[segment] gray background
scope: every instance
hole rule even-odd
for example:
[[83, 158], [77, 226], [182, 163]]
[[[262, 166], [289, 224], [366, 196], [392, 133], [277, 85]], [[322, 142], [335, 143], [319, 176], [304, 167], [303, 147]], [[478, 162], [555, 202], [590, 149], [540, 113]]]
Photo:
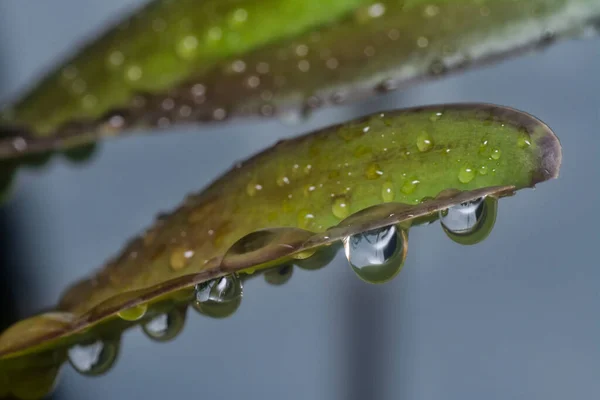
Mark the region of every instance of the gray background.
[[[229, 166], [279, 139], [372, 110], [438, 102], [481, 101], [498, 103], [526, 110], [546, 121], [560, 136], [565, 151], [561, 178], [501, 202], [497, 224], [489, 240], [475, 247], [462, 247], [447, 239], [438, 224], [412, 230], [409, 256], [403, 272], [393, 282], [379, 287], [359, 282], [341, 256], [323, 271], [311, 272], [296, 270], [292, 280], [282, 288], [270, 287], [259, 279], [247, 285], [242, 308], [229, 320], [213, 321], [190, 312], [184, 332], [171, 344], [153, 344], [137, 330], [124, 335], [121, 358], [111, 372], [102, 378], [85, 378], [64, 367], [57, 395], [63, 399], [127, 399], [135, 395], [148, 399], [178, 398], [311, 399], [530, 399], [600, 398], [600, 270], [599, 266], [600, 124], [600, 40], [596, 38], [559, 44], [542, 53], [537, 53], [370, 101], [366, 106], [317, 113], [306, 125], [289, 127], [275, 121], [264, 125], [244, 123], [195, 133], [181, 128], [174, 134], [119, 139], [103, 144], [91, 163], [76, 167], [61, 158], [42, 171], [21, 170], [11, 202], [4, 206], [17, 222], [14, 253], [24, 266], [15, 273], [20, 315], [24, 316], [53, 304], [66, 284], [89, 273], [119, 249], [126, 239], [147, 227], [157, 212], [175, 207], [187, 193], [201, 188]], [[7, 100], [86, 35], [98, 29], [117, 10], [142, 2], [117, 0], [93, 1], [58, 0], [44, 1], [0, 0], [0, 100]]]

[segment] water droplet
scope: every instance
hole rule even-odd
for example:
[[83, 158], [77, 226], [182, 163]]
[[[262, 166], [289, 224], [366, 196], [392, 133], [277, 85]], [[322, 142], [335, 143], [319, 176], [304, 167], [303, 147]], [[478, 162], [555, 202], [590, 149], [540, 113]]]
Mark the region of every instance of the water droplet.
[[426, 37], [422, 36], [420, 36], [417, 40], [417, 46], [420, 48], [425, 48], [428, 46], [429, 42], [429, 41]]
[[222, 29], [219, 27], [212, 27], [208, 29], [206, 36], [207, 40], [209, 44], [217, 42], [222, 38]]
[[497, 199], [490, 197], [485, 198], [481, 198], [450, 207], [449, 209], [440, 211], [439, 216], [442, 227], [449, 238], [460, 244], [469, 245], [479, 243], [488, 237], [494, 225], [497, 213]]
[[519, 148], [526, 148], [531, 146], [531, 140], [528, 134], [521, 134], [517, 140], [517, 144]]
[[470, 182], [474, 179], [475, 175], [475, 171], [470, 167], [468, 166], [464, 166], [464, 167], [460, 169], [458, 176], [459, 181], [462, 183], [466, 184]]
[[386, 181], [382, 186], [382, 198], [384, 202], [392, 202], [394, 199], [395, 195], [393, 182], [389, 181]]
[[426, 152], [430, 150], [433, 146], [433, 142], [430, 136], [427, 132], [422, 132], [417, 138], [417, 146], [420, 152]]
[[491, 157], [494, 160], [499, 160], [501, 156], [501, 150], [496, 148], [492, 150]]
[[488, 170], [487, 166], [483, 165], [479, 168], [478, 173], [481, 175], [485, 175], [483, 176], [487, 175], [488, 171]]
[[450, 207], [450, 208], [439, 212], [440, 221], [445, 229], [457, 234], [466, 234], [474, 230], [480, 221], [483, 214], [484, 206], [483, 208], [484, 201], [483, 197], [475, 200]]
[[292, 254], [291, 257], [296, 260], [303, 260], [308, 259], [314, 255], [316, 251], [315, 247], [312, 249], [308, 249]]
[[309, 230], [313, 227], [315, 217], [313, 213], [307, 210], [301, 210], [300, 212], [299, 210], [297, 221], [298, 219], [298, 227]]
[[334, 215], [335, 216], [340, 219], [344, 219], [348, 216], [350, 212], [349, 207], [349, 203], [345, 196], [340, 196], [342, 197], [337, 197], [333, 200], [332, 207], [332, 211]]
[[414, 193], [417, 187], [420, 182], [418, 179], [413, 178], [405, 181], [401, 188], [402, 193], [409, 195], [410, 194]]
[[123, 63], [125, 58], [122, 52], [120, 51], [112, 51], [108, 57], [107, 62], [109, 66], [110, 67], [115, 68], [121, 66]]
[[141, 304], [119, 311], [117, 314], [120, 318], [126, 321], [136, 321], [142, 318], [146, 313], [148, 308], [148, 304]]
[[187, 60], [193, 59], [197, 54], [198, 47], [199, 41], [197, 37], [193, 35], [188, 35], [179, 40], [176, 47], [176, 51], [179, 56], [180, 57]]
[[246, 9], [242, 8], [238, 8], [232, 13], [229, 20], [229, 25], [234, 26], [240, 25], [247, 21], [248, 16], [248, 12]]
[[141, 67], [140, 67], [136, 65], [132, 65], [127, 68], [125, 73], [125, 77], [128, 81], [133, 82], [137, 81], [141, 79], [143, 73]]
[[92, 376], [100, 375], [108, 371], [114, 364], [117, 358], [119, 350], [119, 339], [104, 339], [102, 340], [97, 340], [91, 343], [85, 344], [77, 344], [71, 347], [68, 351], [68, 358], [69, 362], [77, 372], [83, 375]]
[[407, 244], [407, 237], [406, 232], [393, 225], [349, 236], [343, 240], [345, 254], [351, 267], [360, 278], [369, 283], [383, 283], [388, 281], [398, 274], [401, 269], [406, 256]]
[[173, 249], [170, 255], [169, 261], [171, 269], [176, 270], [180, 270], [188, 266], [191, 260], [194, 255], [194, 250], [188, 248], [182, 247], [178, 247]]
[[298, 68], [301, 72], [305, 72], [309, 71], [310, 68], [310, 64], [308, 60], [300, 60], [298, 63]]
[[264, 277], [266, 282], [273, 285], [281, 285], [287, 282], [291, 277], [293, 273], [293, 265], [283, 265], [269, 270], [265, 272]]
[[169, 341], [177, 336], [182, 330], [184, 326], [186, 315], [186, 309], [183, 307], [177, 307], [166, 313], [160, 314], [150, 320], [142, 325], [142, 330], [150, 339], [161, 342]]
[[243, 294], [243, 288], [242, 281], [235, 275], [228, 275], [223, 277], [199, 284], [196, 287], [195, 300], [192, 304], [194, 309], [199, 312], [210, 317], [217, 318], [222, 318], [227, 317], [234, 313], [240, 306]]
[[365, 175], [367, 179], [373, 180], [378, 178], [383, 175], [383, 171], [382, 171], [380, 166], [376, 163], [371, 163], [367, 168], [365, 172]]
[[286, 176], [281, 176], [277, 178], [276, 182], [278, 186], [282, 187], [286, 185], [290, 184], [290, 181], [288, 177]]
[[439, 7], [436, 5], [427, 5], [424, 9], [424, 15], [429, 18], [437, 16], [439, 13]]

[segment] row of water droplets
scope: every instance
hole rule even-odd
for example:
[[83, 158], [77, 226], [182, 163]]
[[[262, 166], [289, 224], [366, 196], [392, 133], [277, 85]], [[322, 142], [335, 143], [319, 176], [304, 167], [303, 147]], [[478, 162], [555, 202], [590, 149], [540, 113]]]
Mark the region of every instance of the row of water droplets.
[[[406, 230], [396, 225], [392, 225], [349, 236], [343, 239], [344, 253], [353, 271], [363, 280], [370, 283], [381, 283], [389, 281], [400, 272], [406, 255], [408, 235]], [[195, 287], [192, 307], [201, 314], [214, 318], [222, 318], [230, 316], [239, 308], [243, 295], [243, 282], [235, 273], [199, 284]], [[68, 351], [68, 360], [75, 370], [84, 375], [99, 375], [109, 370], [118, 356], [120, 343], [118, 338], [106, 338], [72, 346]], [[485, 198], [481, 198], [448, 208], [439, 212], [439, 218], [444, 229], [450, 238], [467, 236], [477, 231], [486, 215]], [[186, 306], [179, 306], [153, 317], [142, 324], [142, 330], [150, 338], [157, 341], [167, 341], [173, 339], [183, 329], [186, 312]], [[306, 269], [317, 269], [329, 263], [336, 254], [335, 248], [331, 246], [316, 253], [308, 252], [297, 257], [296, 264]], [[279, 285], [289, 281], [293, 271], [292, 265], [286, 264], [265, 272], [265, 279], [268, 283]], [[140, 305], [120, 312], [119, 315], [123, 320], [132, 321], [143, 319], [147, 311], [147, 305]]]

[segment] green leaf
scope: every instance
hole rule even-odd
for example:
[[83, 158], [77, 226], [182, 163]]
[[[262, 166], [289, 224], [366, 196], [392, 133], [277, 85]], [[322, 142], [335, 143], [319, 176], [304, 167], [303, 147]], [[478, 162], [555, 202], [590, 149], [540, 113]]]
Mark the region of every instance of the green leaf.
[[[79, 282], [64, 293], [55, 312], [47, 313], [19, 322], [0, 336], [0, 376], [10, 374], [9, 382], [17, 382], [33, 368], [39, 368], [40, 356], [49, 361], [48, 369], [57, 368], [66, 358], [66, 347], [83, 343], [115, 343], [123, 330], [194, 303], [194, 286], [201, 284], [211, 298], [214, 290], [241, 294], [241, 283], [258, 270], [296, 263], [310, 269], [317, 268], [332, 259], [331, 246], [355, 235], [390, 226], [401, 227], [402, 250], [399, 261], [401, 266], [406, 255], [407, 231], [411, 226], [434, 220], [441, 210], [481, 198], [499, 198], [557, 176], [561, 162], [561, 148], [557, 138], [547, 126], [530, 115], [505, 107], [475, 104], [424, 107], [381, 113], [281, 142], [235, 167], [198, 194], [192, 195], [174, 212], [162, 216], [144, 234], [130, 242], [117, 257], [88, 279]], [[481, 225], [487, 234], [495, 217], [494, 201]], [[228, 315], [239, 306], [239, 296], [224, 309]], [[173, 318], [177, 333], [185, 318], [177, 313]], [[115, 359], [106, 357], [98, 370], [104, 372]], [[210, 315], [219, 316], [213, 303]], [[480, 233], [475, 232], [476, 240], [482, 240]], [[117, 350], [106, 353], [116, 356]]]
[[593, 0], [390, 0], [375, 2], [360, 0], [289, 0], [205, 1], [201, 3], [179, 0], [156, 0], [130, 19], [114, 27], [67, 62], [57, 68], [18, 102], [3, 113], [0, 120], [5, 132], [0, 142], [0, 158], [15, 157], [28, 152], [41, 152], [79, 145], [136, 128], [160, 128], [179, 123], [218, 121], [236, 117], [268, 117], [290, 113], [302, 116], [316, 108], [358, 99], [475, 65], [500, 59], [509, 55], [548, 44], [556, 39], [580, 34], [591, 24], [600, 20], [600, 2]]

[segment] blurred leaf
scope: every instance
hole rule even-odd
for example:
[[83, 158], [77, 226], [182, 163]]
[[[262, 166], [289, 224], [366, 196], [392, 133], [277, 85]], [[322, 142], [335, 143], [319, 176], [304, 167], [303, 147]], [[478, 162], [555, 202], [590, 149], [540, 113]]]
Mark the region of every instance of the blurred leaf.
[[[55, 312], [42, 314], [14, 325], [0, 336], [0, 374], [26, 375], [28, 368], [37, 367], [39, 354], [53, 354], [54, 368], [65, 360], [65, 348], [72, 344], [118, 336], [126, 328], [183, 306], [193, 300], [193, 286], [219, 277], [248, 273], [305, 259], [324, 248], [356, 234], [398, 224], [407, 230], [412, 224], [431, 221], [441, 210], [486, 196], [498, 198], [557, 176], [562, 161], [559, 141], [545, 124], [531, 116], [512, 109], [490, 105], [464, 104], [416, 108], [382, 113], [281, 142], [235, 167], [200, 193], [191, 196], [174, 212], [159, 217], [156, 223], [141, 236], [131, 241], [117, 257], [88, 279], [79, 282], [64, 293]], [[328, 253], [322, 260], [332, 259]]]
[[270, 0], [220, 1], [156, 0], [133, 17], [114, 27], [67, 62], [56, 69], [12, 107], [7, 108], [0, 119], [5, 126], [0, 145], [0, 158], [16, 157], [24, 153], [62, 149], [91, 142], [102, 136], [113, 135], [139, 127], [165, 127], [179, 122], [219, 121], [234, 117], [285, 115], [300, 118], [316, 108], [361, 98], [485, 62], [490, 62], [520, 51], [539, 47], [560, 38], [588, 33], [600, 19], [600, 2], [596, 0], [391, 0], [376, 2], [361, 0]]

